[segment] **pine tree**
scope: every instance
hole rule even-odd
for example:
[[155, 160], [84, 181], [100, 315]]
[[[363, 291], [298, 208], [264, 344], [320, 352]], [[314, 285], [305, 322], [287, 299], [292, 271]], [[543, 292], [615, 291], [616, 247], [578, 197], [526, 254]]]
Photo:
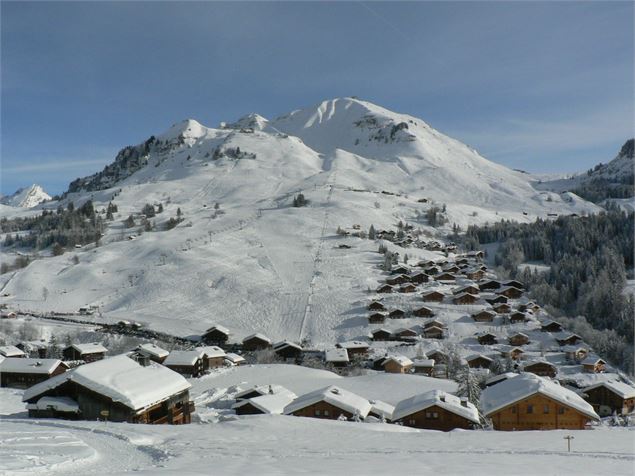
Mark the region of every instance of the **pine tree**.
[[467, 398], [469, 402], [470, 402], [476, 406], [478, 406], [480, 398], [481, 390], [478, 380], [470, 367], [466, 365], [461, 370], [458, 375], [458, 379], [459, 387], [457, 392], [459, 396]]
[[376, 231], [373, 225], [371, 224], [368, 231], [368, 239], [373, 240], [375, 240], [376, 236]]

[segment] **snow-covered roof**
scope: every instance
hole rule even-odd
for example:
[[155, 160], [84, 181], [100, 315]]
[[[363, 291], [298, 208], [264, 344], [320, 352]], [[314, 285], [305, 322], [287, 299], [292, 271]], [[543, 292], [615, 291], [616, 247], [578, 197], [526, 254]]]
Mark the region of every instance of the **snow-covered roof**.
[[511, 405], [532, 395], [539, 393], [562, 404], [575, 409], [593, 419], [599, 419], [592, 406], [574, 392], [561, 386], [554, 381], [529, 373], [521, 373], [517, 377], [511, 378], [492, 386], [488, 387], [482, 392], [480, 402], [484, 414], [488, 416], [505, 407]]
[[216, 325], [211, 327], [206, 330], [206, 333], [208, 333], [212, 331], [218, 331], [226, 335], [229, 335], [230, 333], [229, 329], [221, 325]]
[[278, 342], [273, 345], [274, 350], [279, 350], [286, 347], [291, 347], [295, 348], [299, 350], [303, 350], [301, 346], [293, 342], [287, 340], [283, 340], [283, 341]]
[[245, 361], [244, 357], [234, 353], [228, 353], [224, 356], [226, 360], [227, 360], [233, 364], [238, 364]]
[[592, 355], [587, 357], [582, 361], [582, 365], [594, 365], [601, 362], [601, 363], [605, 363], [605, 361], [597, 356]]
[[462, 405], [462, 400], [456, 396], [440, 390], [432, 390], [421, 394], [412, 396], [397, 403], [393, 412], [393, 420], [398, 420], [433, 406], [437, 406], [467, 419], [475, 423], [479, 423], [479, 416], [477, 408], [471, 403], [465, 400]]
[[272, 394], [267, 394], [240, 401], [236, 403], [232, 406], [232, 410], [245, 405], [250, 404], [257, 408], [265, 414], [282, 414], [286, 406], [290, 404], [293, 400], [297, 398], [296, 394], [290, 391], [285, 389], [285, 391]]
[[361, 396], [335, 386], [328, 386], [328, 387], [316, 390], [299, 397], [285, 407], [284, 413], [289, 414], [301, 409], [319, 402], [323, 401], [354, 415], [357, 414], [362, 418], [366, 417], [371, 408], [370, 402]]
[[434, 367], [435, 363], [435, 359], [414, 359], [413, 362], [414, 367]]
[[383, 401], [379, 400], [370, 400], [371, 408], [370, 413], [377, 415], [382, 416], [387, 419], [392, 419], [392, 415], [394, 410], [394, 406]]
[[7, 358], [0, 363], [0, 373], [14, 373], [37, 374], [43, 374], [50, 375], [62, 362], [58, 359], [48, 359], [26, 358]]
[[221, 348], [217, 346], [206, 346], [202, 347], [197, 347], [195, 350], [203, 353], [205, 357], [210, 358], [220, 357], [224, 357], [226, 355], [225, 351]]
[[626, 399], [629, 398], [635, 398], [635, 388], [623, 382], [615, 381], [603, 381], [592, 385], [585, 388], [581, 391], [583, 393], [596, 388], [603, 386], [622, 398]]
[[9, 345], [5, 346], [0, 346], [0, 355], [4, 356], [5, 357], [20, 357], [25, 355], [25, 352], [18, 348], [12, 345]]
[[70, 397], [62, 397], [44, 396], [35, 403], [27, 404], [25, 408], [29, 409], [46, 410], [50, 408], [62, 412], [80, 413], [80, 411], [78, 403]]
[[516, 377], [519, 374], [511, 372], [510, 372], [507, 372], [500, 374], [492, 377], [486, 380], [485, 384], [487, 385], [491, 385], [504, 380]]
[[177, 366], [190, 366], [195, 364], [198, 359], [202, 358], [204, 354], [202, 350], [198, 349], [197, 350], [181, 351], [172, 351], [163, 363], [163, 365], [168, 366], [172, 365]]
[[400, 365], [404, 367], [413, 365], [413, 361], [407, 357], [402, 355], [394, 356], [396, 355], [392, 355], [385, 358], [387, 359], [384, 361], [384, 365], [390, 361], [393, 361]]
[[337, 344], [337, 346], [343, 349], [364, 349], [369, 347], [369, 344], [365, 342], [361, 341], [348, 341], [344, 342], [341, 342]]
[[92, 391], [101, 394], [134, 410], [140, 410], [165, 400], [173, 395], [189, 389], [191, 385], [179, 374], [161, 365], [152, 362], [146, 366], [141, 365], [124, 355], [119, 355], [83, 365], [28, 388], [23, 394], [23, 401], [30, 400], [69, 381], [73, 382]]
[[248, 395], [254, 392], [258, 393], [260, 395], [270, 395], [284, 393], [291, 393], [287, 388], [280, 385], [274, 384], [268, 385], [257, 385], [241, 391], [235, 394], [234, 397], [237, 400], [242, 399], [246, 395]]
[[142, 344], [137, 347], [137, 351], [145, 355], [153, 357], [162, 358], [169, 356], [169, 351], [150, 343], [145, 343], [147, 344]]
[[485, 359], [489, 361], [493, 361], [493, 359], [485, 355], [478, 353], [476, 354], [472, 354], [466, 357], [465, 360], [469, 362], [470, 361], [481, 358], [481, 359]]
[[270, 344], [272, 343], [271, 339], [261, 333], [257, 333], [249, 335], [242, 340], [243, 343], [254, 338], [264, 341]]
[[69, 347], [73, 348], [78, 351], [80, 355], [96, 353], [105, 353], [109, 350], [102, 345], [98, 343], [85, 343], [83, 344], [73, 344]]
[[343, 348], [330, 348], [325, 350], [325, 362], [349, 362], [349, 358], [347, 350]]

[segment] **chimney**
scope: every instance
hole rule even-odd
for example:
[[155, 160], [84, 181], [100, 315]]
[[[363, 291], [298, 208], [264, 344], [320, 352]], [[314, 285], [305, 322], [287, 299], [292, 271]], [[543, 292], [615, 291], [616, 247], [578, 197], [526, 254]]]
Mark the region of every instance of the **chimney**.
[[460, 403], [461, 401], [461, 406], [466, 407], [467, 409], [468, 405], [468, 399], [464, 397], [462, 397]]

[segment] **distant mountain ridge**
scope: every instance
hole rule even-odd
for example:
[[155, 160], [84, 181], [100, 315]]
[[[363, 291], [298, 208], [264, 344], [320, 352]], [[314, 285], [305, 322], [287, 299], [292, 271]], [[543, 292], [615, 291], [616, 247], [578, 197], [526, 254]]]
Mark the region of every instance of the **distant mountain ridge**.
[[51, 196], [46, 193], [42, 187], [36, 184], [31, 185], [31, 186], [18, 189], [15, 193], [9, 196], [4, 196], [0, 197], [0, 204], [16, 207], [25, 208], [32, 208], [44, 202], [51, 200]]

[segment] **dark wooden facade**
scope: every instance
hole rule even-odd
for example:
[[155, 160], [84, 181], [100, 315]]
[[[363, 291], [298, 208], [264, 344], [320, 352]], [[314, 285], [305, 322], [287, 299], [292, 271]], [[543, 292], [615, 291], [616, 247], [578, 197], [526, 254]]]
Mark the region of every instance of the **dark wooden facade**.
[[557, 372], [556, 366], [547, 362], [533, 362], [535, 363], [530, 363], [524, 366], [523, 370], [540, 376], [553, 378], [556, 376]]
[[426, 429], [444, 431], [450, 431], [458, 428], [463, 429], [473, 429], [474, 423], [463, 417], [438, 406], [434, 405], [425, 409], [403, 417], [397, 421], [405, 426], [422, 429]]
[[586, 401], [591, 404], [597, 413], [601, 416], [608, 416], [613, 414], [624, 415], [635, 412], [635, 396], [625, 398], [611, 390], [611, 388], [601, 385], [594, 388], [585, 390], [583, 396]]
[[297, 410], [292, 413], [295, 416], [316, 418], [333, 420], [337, 420], [342, 414], [348, 419], [352, 419], [354, 415], [349, 412], [331, 404], [323, 401], [320, 401]]
[[50, 374], [44, 373], [16, 372], [8, 372], [4, 371], [0, 372], [0, 387], [8, 387], [12, 388], [25, 389], [37, 384], [57, 375], [64, 373], [70, 367], [61, 362]]
[[253, 351], [262, 350], [266, 349], [271, 348], [272, 345], [270, 341], [263, 339], [258, 336], [252, 336], [243, 340], [243, 350], [248, 351]]

